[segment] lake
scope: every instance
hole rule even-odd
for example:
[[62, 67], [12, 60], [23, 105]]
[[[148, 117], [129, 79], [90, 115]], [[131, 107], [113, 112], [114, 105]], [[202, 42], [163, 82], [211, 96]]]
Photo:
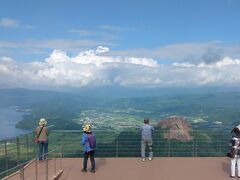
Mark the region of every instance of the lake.
[[25, 114], [22, 112], [18, 112], [14, 109], [6, 108], [0, 108], [0, 124], [1, 122], [0, 129], [0, 140], [6, 139], [8, 138], [15, 137], [19, 135], [27, 133], [28, 131], [16, 128], [15, 125], [18, 122], [22, 120], [22, 116]]

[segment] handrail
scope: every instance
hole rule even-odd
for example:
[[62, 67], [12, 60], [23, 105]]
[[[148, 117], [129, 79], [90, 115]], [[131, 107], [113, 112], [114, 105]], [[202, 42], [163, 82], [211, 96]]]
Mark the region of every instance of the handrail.
[[[187, 132], [191, 138], [184, 141], [173, 139], [164, 138], [164, 134], [169, 131], [156, 129], [153, 135], [153, 149], [155, 156], [225, 156], [225, 154], [228, 149], [228, 145], [230, 134], [230, 130], [191, 130], [187, 131], [181, 130], [180, 132], [184, 133]], [[141, 141], [141, 137], [139, 129], [127, 128], [122, 130], [98, 129], [93, 129], [97, 139], [97, 143], [96, 156], [103, 157], [103, 156], [108, 157], [136, 157], [140, 155]], [[4, 162], [5, 167], [1, 167], [0, 172], [2, 171], [11, 170], [13, 166], [18, 167], [24, 163], [31, 161], [32, 159], [36, 159], [38, 149], [34, 141], [34, 131], [25, 135], [20, 136], [15, 139], [12, 138], [4, 141], [0, 141], [0, 160]], [[63, 147], [62, 151], [63, 157], [82, 157], [82, 147], [80, 143], [82, 130], [55, 130], [50, 130], [49, 145], [50, 152], [58, 147]], [[171, 130], [171, 133], [179, 132], [179, 130]]]
[[[193, 137], [191, 140], [181, 141], [174, 139], [166, 139], [162, 138], [159, 140], [159, 136], [156, 134], [166, 132], [166, 130], [156, 130], [153, 136], [154, 146], [156, 156], [165, 156], [167, 153], [167, 156], [183, 155], [186, 154], [186, 156], [224, 156], [228, 148], [228, 144], [230, 133], [226, 130], [222, 131], [212, 130], [214, 131], [202, 130], [196, 130], [186, 131]], [[125, 155], [127, 156], [131, 154], [134, 156], [139, 156], [140, 147], [141, 145], [140, 141], [141, 139], [139, 131], [130, 129], [130, 130], [134, 136], [128, 136], [130, 135], [127, 131], [125, 135], [122, 131], [109, 131], [96, 130], [94, 131], [97, 137], [98, 146], [96, 152], [96, 156], [100, 156], [106, 154], [107, 156], [110, 154], [115, 157], [119, 155], [123, 156]], [[83, 132], [80, 130], [59, 130], [55, 131], [52, 132], [57, 132], [58, 136], [62, 136], [60, 144], [64, 146], [64, 154], [71, 157], [77, 157], [81, 156], [81, 148], [80, 144], [81, 136], [80, 132]], [[206, 133], [210, 140], [209, 141], [201, 140], [197, 136], [201, 133]], [[105, 133], [112, 133], [112, 137], [104, 142], [104, 137], [109, 135]], [[171, 132], [177, 132], [180, 130], [171, 130]], [[75, 143], [71, 143], [74, 139]], [[98, 140], [99, 138], [100, 142]]]
[[[44, 161], [43, 161], [45, 165], [45, 174], [42, 173], [42, 170], [40, 170], [41, 172], [41, 176], [45, 176], [45, 179], [48, 180], [50, 173], [52, 176], [52, 178], [57, 177], [60, 172], [61, 174], [63, 170], [62, 161], [62, 156], [63, 158], [62, 151], [62, 147], [59, 147], [52, 150], [47, 153], [42, 155], [42, 156], [46, 156], [46, 160]], [[27, 171], [27, 168], [33, 164], [33, 162], [35, 167], [30, 167], [35, 170], [33, 170], [35, 175], [35, 179], [42, 179], [42, 177], [40, 178], [38, 178], [39, 174], [38, 173], [38, 159], [37, 157], [30, 160], [20, 164], [16, 166], [6, 170], [0, 173], [0, 177], [4, 177], [3, 180], [6, 180], [14, 176], [16, 176], [20, 175], [20, 179], [22, 180], [26, 180], [29, 178], [25, 175], [25, 171]], [[57, 161], [56, 157], [52, 160], [54, 161], [53, 165], [50, 165], [49, 162], [50, 161], [49, 157], [54, 153], [59, 152], [60, 150], [60, 156], [57, 158], [60, 158], [60, 170], [58, 167], [58, 173], [57, 170]], [[53, 171], [55, 172], [50, 172], [50, 168], [55, 170]], [[31, 174], [31, 178], [33, 175], [34, 174]], [[51, 167], [52, 166], [54, 167]]]

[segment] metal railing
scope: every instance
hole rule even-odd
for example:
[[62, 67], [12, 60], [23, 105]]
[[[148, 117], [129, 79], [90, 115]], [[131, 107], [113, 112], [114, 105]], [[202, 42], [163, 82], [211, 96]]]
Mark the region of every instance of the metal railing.
[[3, 180], [19, 179], [22, 180], [33, 180], [31, 179], [40, 180], [46, 180], [53, 179], [57, 177], [63, 172], [62, 159], [63, 155], [62, 154], [62, 148], [57, 148], [47, 153], [42, 156], [46, 156], [46, 159], [41, 161], [38, 160], [39, 157], [23, 163], [19, 164], [16, 166], [12, 168], [6, 170], [0, 173], [0, 177], [4, 177]]
[[[56, 165], [61, 164], [59, 159], [63, 157], [83, 157], [81, 142], [82, 134], [82, 130], [51, 130], [49, 137], [49, 151], [48, 158], [51, 159], [43, 163], [37, 162], [38, 148], [34, 140], [34, 133], [30, 133], [16, 138], [0, 141], [0, 173], [0, 178], [3, 177], [8, 176], [17, 171], [19, 175], [24, 174], [21, 176], [25, 179], [28, 179], [28, 170], [24, 167], [30, 164], [31, 166], [35, 165], [35, 171], [38, 175], [38, 171], [40, 164], [45, 166], [39, 169], [46, 169], [43, 173], [49, 176], [49, 172], [56, 171], [51, 169], [55, 169]], [[224, 156], [228, 150], [229, 146], [230, 131], [224, 130], [195, 130], [187, 131], [179, 130], [171, 131], [158, 129], [154, 131], [153, 138], [153, 152], [155, 157], [175, 157], [179, 156], [182, 157], [209, 157]], [[97, 140], [96, 157], [139, 157], [141, 149], [141, 136], [139, 130], [132, 128], [125, 128], [120, 131], [105, 129], [93, 129]], [[61, 149], [61, 153], [55, 151], [59, 151]]]
[[0, 172], [9, 170], [10, 169], [14, 167], [18, 166], [23, 163], [27, 162], [35, 158], [37, 154], [37, 148], [35, 143], [34, 142], [34, 133], [27, 133], [29, 134], [19, 136], [15, 138], [11, 138], [6, 140], [0, 141]]
[[[230, 135], [229, 131], [219, 131], [217, 130], [213, 131], [203, 130], [181, 131], [176, 130], [176, 132], [171, 130], [172, 136], [171, 138], [167, 138], [169, 132], [165, 130], [155, 130], [153, 137], [153, 148], [154, 156], [163, 157], [161, 156], [174, 157], [178, 156], [187, 157], [205, 157], [224, 156], [228, 150], [229, 146], [229, 141]], [[133, 129], [129, 130], [123, 131], [99, 130], [94, 131], [97, 141], [96, 157], [139, 157], [141, 149], [141, 138], [139, 130]], [[63, 151], [64, 157], [82, 157], [82, 147], [80, 143], [82, 135], [82, 131], [74, 130], [53, 130], [51, 134], [50, 141], [54, 141], [55, 145], [59, 145], [63, 147]]]

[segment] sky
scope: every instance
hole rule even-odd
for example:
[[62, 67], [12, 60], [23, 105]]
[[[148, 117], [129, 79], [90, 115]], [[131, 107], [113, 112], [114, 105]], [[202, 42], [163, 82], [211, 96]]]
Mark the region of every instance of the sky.
[[240, 85], [240, 0], [123, 0], [119, 1], [109, 0], [90, 0], [86, 1], [80, 0], [0, 0], [0, 87], [7, 88], [17, 87], [39, 89], [59, 89], [118, 86], [125, 87], [188, 87], [231, 86], [235, 87]]

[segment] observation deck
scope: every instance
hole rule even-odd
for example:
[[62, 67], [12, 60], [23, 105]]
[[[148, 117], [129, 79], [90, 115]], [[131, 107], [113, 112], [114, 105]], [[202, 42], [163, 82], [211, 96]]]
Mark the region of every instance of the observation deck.
[[[98, 144], [96, 152], [96, 173], [81, 173], [82, 163], [82, 151], [80, 143], [82, 131], [66, 130], [52, 130], [49, 142], [49, 146], [48, 161], [44, 161], [40, 162], [36, 161], [38, 153], [38, 149], [34, 141], [34, 134], [30, 133], [19, 137], [0, 142], [0, 156], [1, 178], [12, 180], [49, 180], [57, 177], [61, 180], [106, 180], [110, 179], [119, 180], [148, 180], [146, 179], [157, 180], [226, 180], [230, 179], [230, 159], [224, 156], [228, 150], [228, 145], [229, 139], [227, 131], [191, 131], [192, 140], [187, 141], [182, 141], [171, 139], [164, 139], [163, 136], [164, 131], [155, 131], [153, 138], [154, 144], [153, 150], [155, 158], [151, 161], [142, 162], [140, 156], [141, 145], [138, 131], [127, 131], [123, 132], [111, 131], [95, 131]], [[90, 161], [87, 166], [90, 168]]]

